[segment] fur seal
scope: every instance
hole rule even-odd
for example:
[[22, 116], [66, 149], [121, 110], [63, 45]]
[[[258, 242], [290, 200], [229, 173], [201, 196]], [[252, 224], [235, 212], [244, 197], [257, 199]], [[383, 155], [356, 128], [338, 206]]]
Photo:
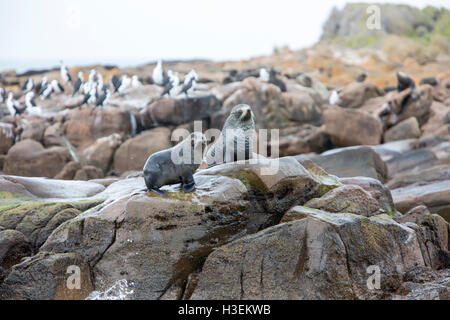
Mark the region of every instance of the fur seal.
[[205, 160], [209, 168], [210, 167], [222, 163], [231, 162], [241, 160], [247, 160], [252, 157], [253, 137], [255, 128], [253, 112], [251, 110], [250, 106], [243, 104], [239, 104], [233, 108], [224, 125], [220, 136], [208, 150], [206, 154]]
[[[192, 192], [195, 187], [195, 183], [193, 174], [199, 167], [203, 149], [206, 145], [206, 139], [202, 133], [198, 132], [194, 132], [181, 142], [172, 148], [160, 151], [153, 154], [147, 160], [143, 169], [144, 177], [148, 191], [152, 191], [161, 195], [166, 196], [168, 195], [158, 188], [167, 185], [181, 183], [183, 191], [186, 193]], [[197, 164], [194, 158], [195, 154], [199, 155]], [[190, 154], [183, 154], [188, 150]]]

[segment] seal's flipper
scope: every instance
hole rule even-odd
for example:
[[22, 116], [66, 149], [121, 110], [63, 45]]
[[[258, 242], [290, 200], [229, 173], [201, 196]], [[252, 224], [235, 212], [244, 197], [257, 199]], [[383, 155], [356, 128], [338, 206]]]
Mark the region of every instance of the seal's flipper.
[[152, 192], [153, 192], [159, 195], [166, 197], [168, 197], [168, 195], [164, 192], [157, 188], [152, 188], [148, 190]]
[[184, 192], [185, 193], [189, 193], [193, 191], [194, 191], [195, 187], [195, 182], [192, 174], [190, 175], [182, 178], [182, 188]]

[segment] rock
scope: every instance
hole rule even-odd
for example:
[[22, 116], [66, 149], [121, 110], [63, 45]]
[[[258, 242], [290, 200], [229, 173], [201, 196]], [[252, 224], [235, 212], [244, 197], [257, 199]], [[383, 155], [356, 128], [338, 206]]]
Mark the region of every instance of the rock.
[[0, 154], [6, 154], [11, 147], [14, 143], [15, 136], [14, 133], [14, 126], [11, 124], [0, 122]]
[[61, 126], [62, 126], [60, 122], [59, 122], [47, 127], [44, 133], [43, 142], [44, 146], [48, 148], [48, 147], [57, 146], [64, 146], [61, 135]]
[[69, 161], [63, 168], [54, 178], [60, 180], [73, 180], [77, 171], [81, 169], [81, 165], [79, 162]]
[[85, 149], [83, 154], [87, 164], [100, 168], [105, 173], [107, 172], [111, 165], [113, 161], [113, 156], [115, 151], [121, 143], [121, 138], [117, 133], [107, 137], [99, 138], [94, 144]]
[[144, 183], [142, 178], [125, 179], [110, 185], [98, 198], [111, 198], [112, 202], [105, 201], [100, 210], [87, 212], [63, 224], [52, 233], [40, 250], [51, 252], [77, 252], [92, 266], [97, 290], [102, 291], [114, 285], [119, 278], [134, 283], [132, 299], [152, 299], [190, 295], [190, 289], [184, 291], [183, 281], [195, 282], [193, 274], [200, 268], [205, 258], [213, 249], [242, 236], [254, 232], [278, 222], [282, 214], [293, 205], [307, 201], [320, 190], [329, 190], [335, 186], [331, 180], [325, 185], [325, 175], [318, 181], [319, 173], [312, 175], [292, 158], [282, 158], [278, 164], [278, 171], [269, 175], [262, 173], [261, 169], [269, 169], [274, 160], [269, 160], [269, 164], [229, 163], [195, 173], [196, 189], [192, 194], [180, 193], [179, 185], [167, 186], [162, 188], [169, 196], [163, 198], [151, 193], [135, 195], [136, 190], [142, 189]]
[[381, 144], [377, 146], [371, 146], [372, 150], [373, 150], [380, 156], [383, 161], [387, 162], [392, 160], [398, 157], [402, 154], [412, 150], [418, 147], [419, 143], [419, 139], [409, 139], [405, 140], [401, 140]]
[[300, 92], [301, 93], [288, 92], [281, 94], [283, 95], [286, 113], [289, 120], [302, 123], [319, 123], [321, 119], [322, 113], [320, 106], [316, 104], [312, 97], [309, 94]]
[[440, 130], [447, 122], [446, 117], [449, 113], [449, 108], [442, 103], [435, 101], [433, 101], [430, 107], [430, 117], [426, 123], [422, 127], [423, 132], [423, 136], [431, 135]]
[[279, 138], [279, 144], [271, 145], [271, 149], [278, 148], [280, 157], [289, 156], [313, 152], [320, 153], [325, 151], [333, 147], [332, 143], [329, 136], [326, 132], [324, 125], [318, 128], [310, 125], [304, 125], [306, 126], [303, 130], [299, 129], [295, 134], [288, 134], [284, 135]]
[[8, 176], [4, 175], [0, 181], [4, 180], [8, 184], [2, 184], [2, 191], [22, 194], [26, 196], [32, 196], [43, 199], [49, 198], [66, 199], [74, 199], [87, 198], [99, 193], [106, 189], [100, 184], [91, 182], [58, 180], [34, 177], [30, 177]]
[[[86, 298], [93, 289], [93, 285], [91, 281], [89, 265], [76, 253], [64, 253], [58, 254], [40, 253], [11, 268], [11, 272], [0, 287], [0, 299], [5, 300], [80, 300]], [[70, 286], [77, 284], [69, 277], [74, 276], [79, 272], [79, 288]]]
[[364, 146], [353, 147], [334, 149], [317, 156], [311, 158], [312, 161], [329, 173], [337, 176], [341, 178], [360, 176], [368, 177], [380, 180], [381, 182], [385, 182], [388, 174], [386, 165], [376, 153], [371, 148]]
[[376, 97], [382, 95], [381, 91], [372, 83], [366, 83], [352, 82], [343, 88], [339, 93], [339, 97], [338, 106], [345, 108], [358, 108], [362, 106], [368, 99]]
[[392, 178], [400, 174], [403, 174], [409, 172], [418, 172], [436, 165], [440, 163], [436, 156], [432, 151], [424, 149], [418, 149], [408, 152], [404, 153], [399, 156], [395, 157], [390, 160], [386, 162], [390, 178]]
[[450, 273], [447, 268], [441, 272], [438, 276], [439, 278], [433, 281], [423, 283], [409, 282], [404, 282], [399, 290], [403, 295], [394, 295], [392, 300], [450, 300]]
[[422, 170], [418, 172], [407, 172], [403, 174], [398, 175], [394, 178], [390, 180], [386, 185], [389, 189], [393, 189], [402, 188], [411, 185], [419, 186], [442, 181], [450, 180], [450, 165], [438, 165], [433, 167]]
[[64, 166], [70, 157], [69, 152], [64, 147], [53, 147], [46, 149], [38, 142], [29, 139], [25, 139], [15, 144], [9, 151], [5, 160], [4, 169], [5, 174], [28, 176], [35, 176], [54, 177]]
[[428, 207], [431, 212], [441, 215], [446, 221], [450, 221], [450, 181], [447, 180], [420, 186], [411, 185], [403, 188], [393, 189], [391, 191], [395, 206], [400, 212], [405, 213], [414, 207], [422, 204]]
[[144, 85], [139, 88], [130, 88], [125, 91], [125, 96], [116, 95], [112, 96], [108, 100], [106, 104], [125, 109], [129, 108], [142, 109], [144, 108], [152, 102], [159, 98], [163, 91], [162, 87], [155, 85]]
[[355, 185], [359, 186], [371, 195], [378, 202], [378, 206], [388, 214], [394, 212], [395, 208], [390, 190], [385, 186], [378, 180], [373, 178], [365, 177], [352, 177], [348, 178], [340, 178], [339, 180], [342, 184], [349, 185]]
[[32, 247], [27, 237], [22, 233], [18, 231], [12, 230], [5, 230], [0, 232], [0, 267], [7, 269], [11, 268], [15, 264], [19, 263], [22, 258], [32, 255]]
[[[290, 210], [305, 214], [305, 218], [271, 227], [256, 234], [244, 237], [217, 249], [208, 256], [199, 276], [198, 282], [191, 299], [341, 299], [367, 299], [380, 298], [384, 291], [393, 291], [401, 285], [402, 271], [417, 265], [424, 265], [417, 239], [414, 231], [397, 223], [385, 215], [368, 218], [351, 214], [332, 214], [317, 210], [297, 206]], [[367, 284], [368, 266], [378, 265], [383, 276], [380, 284], [382, 290], [369, 290]]]
[[435, 269], [449, 268], [445, 260], [441, 259], [441, 251], [448, 252], [449, 248], [449, 223], [445, 221], [442, 217], [436, 214], [431, 214], [426, 207], [422, 205], [422, 206], [415, 207], [397, 220], [403, 224], [409, 223], [413, 223], [417, 225], [411, 227], [417, 230], [416, 231], [424, 260], [425, 264]]
[[368, 145], [375, 145], [380, 143], [382, 132], [382, 125], [379, 119], [363, 111], [358, 110], [341, 108], [336, 106], [325, 109], [323, 117], [326, 132], [329, 134], [333, 143], [339, 146]]
[[94, 166], [88, 165], [89, 166], [84, 166], [76, 172], [75, 177], [74, 175], [74, 180], [80, 180], [85, 181], [93, 179], [99, 179], [104, 177], [104, 173], [101, 169]]
[[344, 185], [328, 192], [320, 198], [315, 198], [310, 200], [303, 205], [308, 207], [322, 210], [333, 213], [340, 213], [344, 212], [367, 216], [367, 217], [382, 213], [379, 204], [369, 193], [359, 186], [353, 185]]
[[69, 112], [68, 120], [64, 123], [63, 130], [67, 138], [74, 147], [82, 150], [93, 143], [100, 138], [109, 136], [115, 133], [123, 137], [131, 133], [131, 129], [132, 129], [130, 112], [122, 109], [118, 109], [94, 108], [88, 107], [80, 110], [76, 109]]
[[387, 130], [384, 134], [384, 141], [387, 142], [398, 140], [410, 139], [419, 138], [421, 134], [418, 121], [415, 117], [411, 117], [407, 119], [400, 122], [391, 128]]
[[142, 132], [141, 134], [124, 142], [116, 151], [114, 155], [114, 170], [120, 173], [131, 170], [142, 170], [146, 161], [150, 155], [156, 152], [170, 148], [172, 146], [170, 141], [171, 135], [170, 129], [163, 127], [159, 127], [154, 129]]
[[[225, 115], [224, 113], [223, 121], [224, 121], [233, 107], [238, 104], [247, 104], [251, 106], [255, 117], [255, 124], [256, 128], [264, 128], [269, 129], [286, 127], [288, 122], [288, 114], [284, 107], [285, 103], [281, 90], [275, 85], [261, 81], [259, 79], [252, 77], [248, 77], [242, 83], [242, 88], [237, 90], [223, 102]], [[223, 123], [215, 123], [215, 128], [222, 128]]]
[[29, 139], [37, 141], [41, 143], [43, 142], [44, 134], [48, 125], [46, 119], [33, 119], [32, 121], [26, 122], [25, 123], [23, 131], [21, 135], [21, 140], [24, 140]]
[[172, 99], [166, 98], [158, 100], [149, 105], [145, 110], [141, 112], [141, 120], [144, 128], [151, 128], [156, 126], [173, 125], [178, 125], [194, 121], [208, 118], [220, 109], [220, 101], [213, 95], [204, 95], [202, 96]]

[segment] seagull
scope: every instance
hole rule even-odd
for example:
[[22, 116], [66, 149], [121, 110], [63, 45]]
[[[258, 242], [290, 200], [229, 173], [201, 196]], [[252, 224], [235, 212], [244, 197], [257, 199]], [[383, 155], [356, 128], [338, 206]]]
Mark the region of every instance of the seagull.
[[337, 91], [335, 90], [333, 90], [329, 98], [329, 103], [330, 105], [334, 105], [338, 103], [339, 101], [339, 96]]
[[40, 86], [40, 88], [38, 92], [38, 95], [42, 95], [47, 87], [48, 87], [48, 78], [45, 76], [43, 76], [42, 79]]
[[56, 80], [52, 80], [51, 82], [51, 86], [52, 86], [54, 92], [56, 93], [60, 93], [64, 92], [64, 89], [62, 85]]
[[30, 91], [25, 95], [25, 99], [26, 111], [29, 115], [36, 116], [40, 116], [42, 113], [41, 107], [37, 106], [34, 100], [34, 92]]
[[34, 86], [34, 82], [32, 78], [28, 78], [26, 82], [24, 84], [21, 89], [24, 92], [28, 92], [32, 90], [33, 90]]
[[153, 71], [152, 76], [153, 82], [158, 85], [164, 85], [164, 72], [162, 66], [162, 61], [163, 60], [159, 59], [155, 68]]
[[12, 116], [15, 116], [17, 114], [21, 114], [23, 111], [20, 107], [19, 103], [15, 100], [13, 98], [13, 93], [9, 91], [8, 96], [6, 103], [7, 108], [9, 112]]
[[83, 84], [83, 72], [81, 71], [78, 72], [78, 77], [74, 84], [73, 95], [71, 96], [73, 96], [78, 92], [79, 92]]
[[95, 87], [90, 90], [90, 91], [85, 93], [83, 102], [80, 105], [80, 109], [84, 104], [88, 104], [92, 97], [95, 98], [96, 91]]
[[269, 82], [270, 76], [269, 72], [264, 68], [261, 68], [259, 74], [259, 78], [260, 80], [265, 82]]
[[61, 64], [60, 69], [61, 79], [62, 79], [64, 83], [72, 83], [72, 80], [68, 69], [65, 65], [61, 59], [60, 64]]
[[180, 93], [185, 93], [185, 94], [187, 97], [190, 92], [194, 91], [195, 86], [198, 79], [198, 77], [195, 71], [196, 70], [191, 70], [185, 77], [182, 89]]
[[136, 75], [133, 75], [131, 81], [131, 85], [133, 88], [137, 88], [142, 87], [142, 83], [141, 83]]

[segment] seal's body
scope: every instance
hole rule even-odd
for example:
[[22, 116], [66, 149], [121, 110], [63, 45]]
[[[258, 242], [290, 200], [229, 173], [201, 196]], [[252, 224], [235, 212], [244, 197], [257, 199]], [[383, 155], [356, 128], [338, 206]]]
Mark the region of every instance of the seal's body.
[[214, 144], [209, 149], [206, 155], [205, 160], [209, 168], [218, 164], [242, 160], [247, 160], [251, 158], [253, 153], [253, 137], [255, 126], [252, 112], [250, 106], [243, 104], [239, 104], [233, 108], [225, 123], [220, 136]]
[[[194, 132], [181, 142], [172, 148], [157, 152], [151, 155], [146, 162], [143, 170], [145, 182], [148, 189], [162, 195], [167, 196], [163, 191], [159, 190], [160, 186], [181, 183], [183, 191], [186, 193], [194, 191], [195, 185], [193, 174], [198, 167], [200, 163], [195, 163], [194, 155], [199, 153], [201, 159], [202, 150], [206, 145], [206, 140], [202, 133]], [[182, 156], [188, 149], [190, 154]]]

